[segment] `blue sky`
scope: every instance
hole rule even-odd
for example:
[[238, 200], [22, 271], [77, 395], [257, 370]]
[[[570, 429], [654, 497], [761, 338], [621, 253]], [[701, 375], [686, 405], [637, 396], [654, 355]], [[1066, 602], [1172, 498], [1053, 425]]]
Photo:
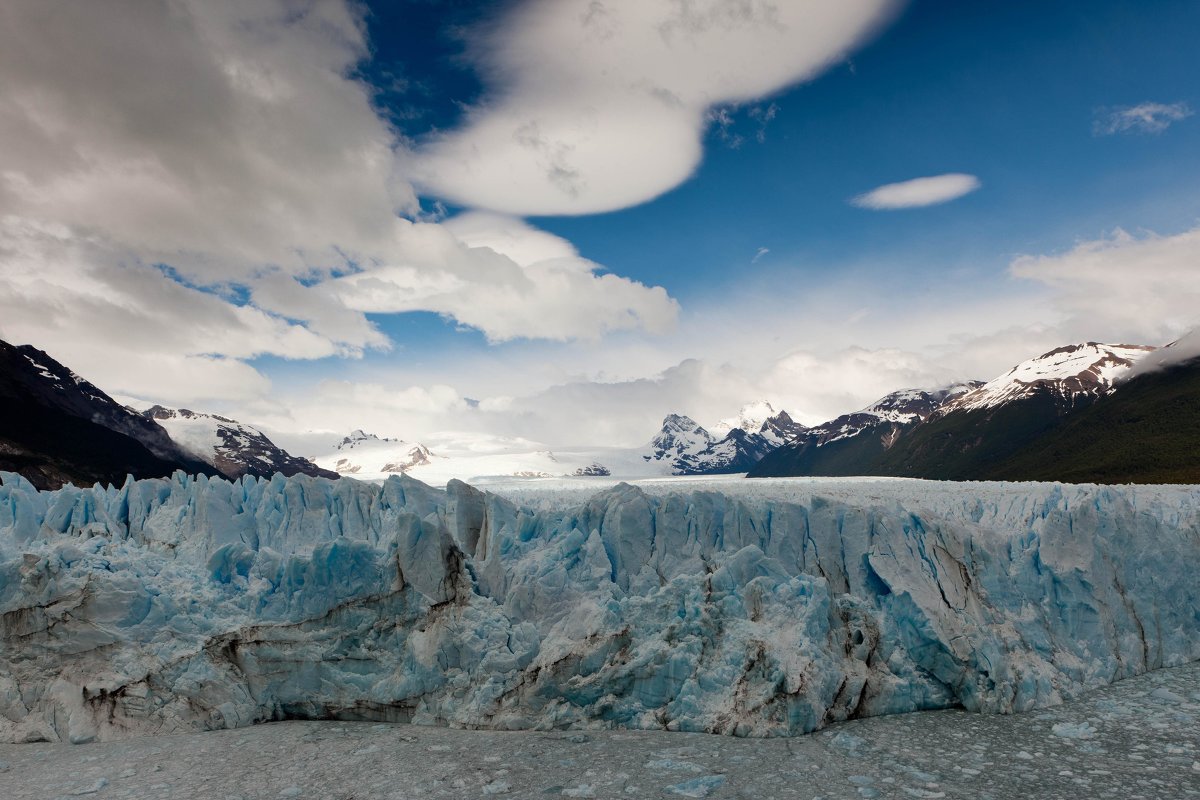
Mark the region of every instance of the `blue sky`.
[[[709, 420], [763, 397], [811, 422], [860, 406], [892, 388], [987, 376], [1066, 341], [1123, 339], [1160, 344], [1195, 326], [1200, 264], [1200, 70], [1193, 40], [1200, 12], [1196, 2], [800, 2], [513, 0], [498, 2], [289, 3], [265, 0], [258, 5], [189, 2], [126, 16], [83, 8], [52, 16], [35, 4], [13, 6], [0, 41], [0, 77], [14, 90], [0, 117], [11, 144], [0, 158], [0, 297], [7, 306], [0, 337], [37, 344], [122, 397], [221, 410], [284, 432], [369, 427], [405, 437], [450, 428], [558, 442], [569, 436], [640, 441], [669, 410]], [[929, 177], [978, 187], [946, 202], [892, 209], [866, 208], [878, 187]], [[562, 407], [604, 422], [583, 428]]]

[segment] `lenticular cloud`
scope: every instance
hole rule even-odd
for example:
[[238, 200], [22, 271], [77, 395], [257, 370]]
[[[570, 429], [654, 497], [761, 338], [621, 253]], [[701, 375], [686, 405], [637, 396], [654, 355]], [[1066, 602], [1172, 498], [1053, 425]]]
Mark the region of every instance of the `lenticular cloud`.
[[852, 4], [830, 0], [778, 4], [705, 0], [683, 4], [659, 0], [614, 0], [603, 4], [574, 0], [544, 0], [528, 3], [507, 17], [479, 47], [479, 65], [494, 89], [489, 99], [471, 109], [466, 126], [426, 142], [416, 155], [414, 175], [427, 191], [466, 206], [516, 214], [580, 214], [624, 208], [652, 199], [688, 179], [701, 160], [701, 138], [712, 106], [752, 101], [819, 74], [886, 22], [897, 5], [889, 0], [866, 0]]
[[876, 210], [891, 210], [931, 206], [955, 200], [980, 188], [981, 182], [976, 176], [962, 173], [950, 173], [942, 175], [918, 178], [884, 185], [854, 198], [850, 202], [858, 207]]

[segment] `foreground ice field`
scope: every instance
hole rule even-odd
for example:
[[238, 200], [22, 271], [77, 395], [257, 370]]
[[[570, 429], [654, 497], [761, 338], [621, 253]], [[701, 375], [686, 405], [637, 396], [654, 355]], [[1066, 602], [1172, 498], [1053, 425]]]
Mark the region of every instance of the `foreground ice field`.
[[56, 797], [212, 800], [423, 800], [427, 798], [711, 798], [833, 800], [952, 798], [979, 800], [1183, 800], [1200, 797], [1200, 663], [1157, 671], [1096, 691], [1064, 705], [1023, 715], [980, 715], [955, 709], [851, 721], [799, 738], [759, 740], [652, 731], [498, 732], [365, 723], [283, 722], [230, 731], [133, 739], [75, 747], [62, 744], [0, 745], [0, 787], [6, 800], [50, 800]]
[[1118, 679], [1200, 658], [1200, 500], [1194, 487], [1115, 487], [848, 480], [678, 481], [494, 484], [488, 494], [454, 481], [444, 491], [398, 477], [381, 485], [300, 477], [230, 482], [182, 476], [104, 488], [39, 493], [16, 476], [3, 475], [0, 496], [0, 741], [102, 741], [140, 734], [243, 727], [262, 720], [319, 719], [402, 721], [505, 730], [636, 728], [762, 736], [797, 734], [850, 718], [947, 707], [1003, 713], [1044, 707]]

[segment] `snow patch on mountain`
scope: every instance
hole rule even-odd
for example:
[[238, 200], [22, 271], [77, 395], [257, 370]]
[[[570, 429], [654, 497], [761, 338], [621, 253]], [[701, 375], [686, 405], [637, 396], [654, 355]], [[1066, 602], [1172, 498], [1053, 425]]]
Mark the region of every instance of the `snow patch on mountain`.
[[370, 445], [376, 443], [400, 443], [402, 440], [395, 438], [380, 437], [372, 433], [368, 433], [360, 429], [356, 429], [335, 445], [335, 450], [352, 450], [361, 445]]
[[[808, 429], [807, 436], [819, 447], [834, 442], [855, 437], [869, 430], [875, 430], [883, 423], [891, 423], [895, 426], [907, 426], [924, 421], [945, 405], [982, 386], [982, 382], [972, 381], [953, 385], [936, 390], [904, 389], [889, 394], [857, 412], [847, 414]], [[888, 434], [894, 442], [895, 430]]]
[[236, 478], [246, 474], [268, 477], [278, 472], [288, 475], [299, 473], [334, 477], [308, 460], [291, 455], [277, 446], [262, 432], [254, 427], [223, 416], [155, 405], [141, 413], [162, 427], [176, 444], [191, 455], [215, 467], [228, 477]]
[[1017, 365], [1004, 374], [942, 407], [938, 416], [959, 410], [972, 411], [994, 408], [1048, 390], [1070, 408], [1082, 399], [1095, 397], [1107, 391], [1142, 359], [1157, 349], [1153, 346], [1135, 345], [1110, 345], [1094, 342], [1061, 347]]
[[37, 353], [44, 356], [40, 351], [27, 345], [17, 348], [34, 369], [38, 376], [49, 381], [55, 389], [64, 391], [68, 388], [67, 384], [81, 392], [88, 400], [104, 402], [109, 402], [110, 398], [88, 381], [69, 369], [52, 361], [53, 366], [41, 363], [29, 353]]
[[649, 444], [649, 451], [643, 458], [648, 461], [669, 462], [674, 464], [691, 462], [711, 447], [716, 440], [705, 428], [686, 415], [672, 413], [665, 417], [661, 428]]
[[707, 429], [716, 438], [724, 438], [732, 429], [739, 429], [749, 433], [756, 433], [760, 431], [766, 422], [778, 413], [768, 401], [760, 400], [742, 406], [737, 415], [722, 419]]

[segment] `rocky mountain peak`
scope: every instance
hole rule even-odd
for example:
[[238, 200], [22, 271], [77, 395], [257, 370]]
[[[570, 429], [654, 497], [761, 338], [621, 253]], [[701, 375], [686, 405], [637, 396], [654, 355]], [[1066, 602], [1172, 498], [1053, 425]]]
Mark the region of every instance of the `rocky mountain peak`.
[[395, 442], [399, 442], [403, 440], [395, 438], [380, 437], [372, 433], [368, 433], [361, 429], [355, 429], [334, 446], [336, 450], [351, 449], [366, 443]]

